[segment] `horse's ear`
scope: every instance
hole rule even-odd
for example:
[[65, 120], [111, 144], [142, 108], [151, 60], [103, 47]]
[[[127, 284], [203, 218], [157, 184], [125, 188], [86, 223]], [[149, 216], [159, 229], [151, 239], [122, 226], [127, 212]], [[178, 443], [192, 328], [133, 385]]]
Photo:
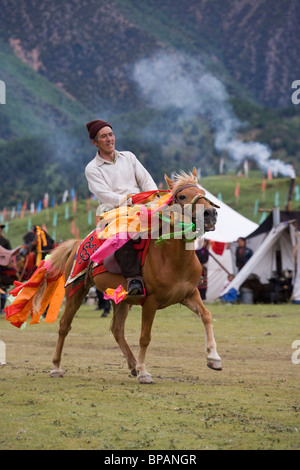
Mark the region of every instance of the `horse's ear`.
[[197, 171], [195, 167], [194, 166], [192, 173], [198, 180], [198, 178]]
[[165, 174], [164, 177], [169, 189], [171, 190], [173, 188], [174, 184], [175, 184], [173, 180], [171, 179]]

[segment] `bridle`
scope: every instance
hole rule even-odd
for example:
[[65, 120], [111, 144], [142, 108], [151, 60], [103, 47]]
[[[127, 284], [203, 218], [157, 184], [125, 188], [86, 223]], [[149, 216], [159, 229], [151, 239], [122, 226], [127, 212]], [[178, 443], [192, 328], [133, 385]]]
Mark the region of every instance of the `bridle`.
[[[213, 207], [220, 208], [216, 204], [212, 203], [207, 197], [201, 194], [197, 193], [193, 198], [187, 205], [191, 207], [190, 216], [190, 222], [180, 221], [176, 222], [176, 227], [179, 228], [179, 231], [171, 233], [167, 235], [161, 235], [155, 243], [159, 243], [164, 240], [168, 240], [176, 235], [182, 235], [183, 240], [186, 242], [191, 242], [195, 239], [185, 239], [185, 234], [192, 232], [197, 233], [196, 226], [197, 225], [195, 219], [194, 208], [199, 200], [203, 199]], [[200, 189], [198, 185], [194, 184], [187, 184], [182, 186], [174, 191], [172, 197], [173, 202], [177, 203], [182, 207], [182, 212], [185, 205], [179, 200], [178, 195], [180, 192], [187, 188], [192, 187]], [[172, 225], [171, 218], [170, 216], [164, 216], [160, 211], [157, 216], [163, 221], [168, 223]], [[174, 221], [173, 226], [175, 227]]]
[[[216, 208], [219, 208], [219, 206], [215, 204], [211, 201], [205, 196], [200, 194], [196, 194], [190, 203], [188, 203], [192, 205], [192, 213], [194, 209], [194, 207], [200, 199], [204, 199], [207, 202], [212, 206]], [[198, 189], [200, 188], [197, 185], [193, 184], [187, 184], [177, 189], [173, 194], [173, 199], [178, 203], [182, 205], [177, 196], [179, 192], [189, 187], [194, 187]]]

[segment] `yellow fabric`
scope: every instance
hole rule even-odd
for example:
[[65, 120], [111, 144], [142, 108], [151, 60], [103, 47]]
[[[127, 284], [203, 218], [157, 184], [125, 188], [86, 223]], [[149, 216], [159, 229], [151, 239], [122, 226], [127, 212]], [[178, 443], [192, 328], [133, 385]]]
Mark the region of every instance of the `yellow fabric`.
[[[147, 205], [122, 206], [107, 212], [101, 215], [101, 222], [106, 222], [107, 224], [103, 230], [98, 232], [98, 238], [107, 239], [120, 233], [136, 233], [150, 231], [152, 226], [148, 223], [154, 221], [150, 217], [157, 212], [163, 207], [167, 205], [170, 201], [171, 194], [167, 193], [149, 206]], [[158, 223], [158, 218], [156, 222]]]
[[39, 226], [36, 226], [37, 243], [36, 250], [37, 251], [35, 265], [38, 266], [39, 266], [40, 262], [42, 259], [42, 247], [48, 246], [47, 245], [47, 241], [45, 233]]

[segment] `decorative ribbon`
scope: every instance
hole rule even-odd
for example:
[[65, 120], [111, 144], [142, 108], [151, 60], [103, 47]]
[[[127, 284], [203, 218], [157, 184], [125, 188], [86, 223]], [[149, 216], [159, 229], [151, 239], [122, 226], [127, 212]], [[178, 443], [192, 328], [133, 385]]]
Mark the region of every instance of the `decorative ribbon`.
[[47, 241], [45, 233], [39, 226], [36, 226], [36, 231], [37, 241], [36, 252], [37, 250], [35, 265], [38, 267], [42, 259], [42, 247], [46, 247], [47, 245]]

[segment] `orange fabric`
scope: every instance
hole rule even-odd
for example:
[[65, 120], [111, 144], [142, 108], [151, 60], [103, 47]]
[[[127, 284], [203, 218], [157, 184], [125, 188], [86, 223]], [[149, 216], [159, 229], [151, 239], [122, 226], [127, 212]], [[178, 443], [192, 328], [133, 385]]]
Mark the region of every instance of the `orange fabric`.
[[[64, 295], [64, 285], [65, 281], [63, 273], [59, 278], [46, 278], [47, 269], [44, 266], [45, 262], [43, 259], [38, 268], [33, 274], [31, 278], [24, 284], [17, 282], [15, 283], [16, 288], [11, 291], [10, 294], [16, 297], [12, 304], [5, 308], [6, 316], [6, 320], [10, 321], [13, 325], [19, 327], [28, 320], [29, 315], [31, 315], [31, 319], [30, 324], [35, 324], [40, 323], [40, 317], [48, 306], [48, 311], [46, 317], [45, 322], [50, 323], [55, 321], [58, 315], [59, 311]], [[47, 286], [38, 311], [33, 311], [33, 300], [39, 286], [46, 279], [47, 281]]]

